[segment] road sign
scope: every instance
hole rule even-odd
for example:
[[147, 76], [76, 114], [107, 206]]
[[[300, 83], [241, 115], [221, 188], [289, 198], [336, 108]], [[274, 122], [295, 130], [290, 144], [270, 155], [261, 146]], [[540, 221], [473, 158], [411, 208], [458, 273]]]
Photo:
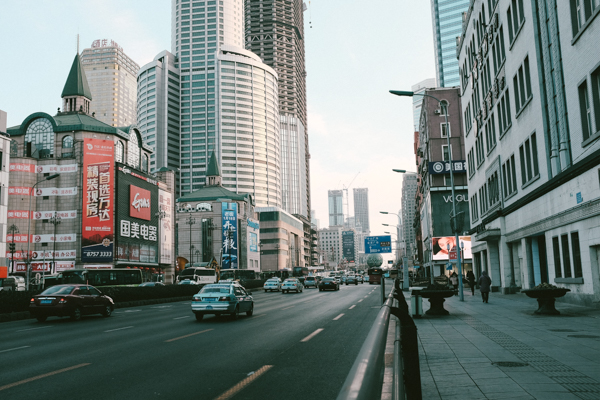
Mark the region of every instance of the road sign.
[[365, 253], [368, 254], [387, 253], [391, 253], [391, 235], [384, 236], [369, 236], [365, 237]]
[[446, 265], [446, 269], [448, 270], [452, 270], [453, 268], [451, 263], [449, 261]]
[[458, 260], [457, 259], [457, 252], [455, 250], [451, 250], [449, 253], [449, 260], [454, 261]]

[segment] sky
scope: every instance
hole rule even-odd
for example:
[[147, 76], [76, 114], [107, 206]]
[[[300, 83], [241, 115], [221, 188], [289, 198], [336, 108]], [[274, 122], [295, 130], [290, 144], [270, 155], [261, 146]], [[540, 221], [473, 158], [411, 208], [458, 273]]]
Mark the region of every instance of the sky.
[[[402, 175], [394, 172], [393, 168], [414, 171], [412, 99], [392, 96], [388, 90], [410, 90], [411, 86], [435, 75], [430, 0], [313, 0], [305, 2], [308, 8], [305, 12], [305, 39], [312, 208], [321, 228], [328, 226], [327, 190], [348, 188], [350, 216], [353, 216], [352, 188], [369, 188], [371, 235], [384, 235], [384, 231], [395, 232], [395, 227], [384, 227], [383, 223], [394, 225], [399, 222], [395, 215], [384, 215], [379, 212], [400, 213]], [[149, 62], [162, 50], [170, 50], [170, 0], [2, 0], [0, 16], [0, 53], [4, 56], [0, 68], [0, 109], [8, 112], [8, 127], [18, 125], [30, 114], [41, 111], [54, 115], [61, 104], [60, 95], [77, 50], [77, 35], [81, 36], [79, 49], [89, 48], [95, 39], [113, 39], [124, 49], [125, 53], [141, 66]], [[389, 254], [383, 254], [385, 260], [394, 258]]]

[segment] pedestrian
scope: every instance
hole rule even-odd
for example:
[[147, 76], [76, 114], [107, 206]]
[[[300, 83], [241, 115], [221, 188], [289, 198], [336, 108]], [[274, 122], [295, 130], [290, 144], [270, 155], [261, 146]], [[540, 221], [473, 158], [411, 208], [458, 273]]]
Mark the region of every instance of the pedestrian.
[[467, 280], [470, 286], [472, 293], [473, 297], [475, 294], [475, 276], [472, 270], [469, 270], [467, 273]]
[[487, 271], [482, 271], [481, 275], [479, 278], [478, 283], [480, 287], [480, 290], [482, 297], [484, 303], [488, 303], [489, 298], [489, 294], [492, 280], [491, 279], [488, 275]]
[[458, 288], [458, 277], [456, 273], [457, 272], [453, 272], [451, 276], [450, 277], [451, 284], [453, 285], [455, 291], [455, 295], [456, 295]]

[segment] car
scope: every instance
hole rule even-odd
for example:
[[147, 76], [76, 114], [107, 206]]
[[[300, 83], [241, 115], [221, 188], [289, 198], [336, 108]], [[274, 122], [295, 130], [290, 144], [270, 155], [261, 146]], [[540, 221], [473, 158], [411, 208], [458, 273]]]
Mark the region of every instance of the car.
[[353, 284], [357, 285], [358, 283], [358, 281], [355, 275], [350, 275], [346, 277], [345, 283], [346, 285]]
[[369, 276], [367, 275], [365, 275], [363, 279], [364, 281], [365, 282], [369, 282]]
[[4, 290], [7, 291], [25, 291], [26, 289], [25, 279], [20, 276], [9, 276], [6, 278], [0, 278], [0, 291]]
[[237, 282], [220, 282], [218, 283], [205, 285], [198, 293], [193, 296], [191, 304], [192, 311], [195, 315], [197, 321], [201, 321], [205, 315], [214, 315], [219, 316], [225, 314], [230, 315], [232, 319], [237, 319], [239, 313], [245, 312], [248, 317], [253, 316], [254, 303], [251, 291], [246, 291], [246, 289]]
[[363, 284], [364, 282], [363, 276], [361, 275], [356, 275], [356, 278], [359, 283]]
[[318, 281], [316, 277], [312, 276], [308, 276], [307, 278], [306, 276], [304, 283], [304, 287], [309, 288], [307, 287], [312, 287], [317, 288], [318, 286]]
[[140, 283], [139, 287], [152, 287], [165, 286], [165, 284], [161, 282], [145, 282], [141, 284]]
[[330, 290], [339, 290], [340, 285], [336, 278], [334, 277], [325, 277], [319, 284], [319, 291]]
[[271, 278], [266, 281], [263, 286], [265, 292], [270, 291], [280, 291], [282, 286], [281, 281], [279, 278]]
[[194, 280], [186, 279], [184, 279], [177, 284], [182, 285], [198, 285], [198, 282]]
[[282, 288], [282, 293], [284, 294], [293, 290], [297, 292], [298, 293], [302, 292], [304, 287], [300, 281], [296, 278], [289, 278], [284, 281], [281, 290]]
[[81, 319], [83, 315], [101, 314], [105, 317], [109, 317], [112, 313], [114, 309], [114, 301], [110, 297], [105, 295], [99, 290], [91, 285], [81, 284], [63, 284], [50, 287], [39, 294], [32, 297], [30, 301], [29, 311], [31, 315], [41, 322], [43, 322], [50, 316], [56, 316], [60, 317], [67, 316], [76, 321]]

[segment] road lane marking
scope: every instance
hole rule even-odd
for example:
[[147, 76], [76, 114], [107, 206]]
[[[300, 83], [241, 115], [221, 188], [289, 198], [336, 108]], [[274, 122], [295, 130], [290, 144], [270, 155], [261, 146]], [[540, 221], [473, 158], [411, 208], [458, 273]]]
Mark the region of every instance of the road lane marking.
[[135, 326], [127, 326], [129, 327], [115, 328], [117, 329], [108, 330], [104, 331], [105, 333], [110, 332], [118, 331], [121, 330], [133, 328]]
[[356, 307], [356, 305], [352, 305], [352, 306], [348, 308], [351, 309], [352, 309]]
[[13, 349], [0, 350], [0, 353], [12, 351], [26, 348], [28, 348], [31, 346], [20, 346], [22, 347], [12, 348]]
[[138, 310], [129, 310], [123, 311], [126, 313], [139, 312], [143, 311], [140, 309], [136, 309]]
[[58, 370], [44, 374], [29, 378], [11, 384], [5, 385], [0, 387], [0, 391], [7, 389], [37, 380], [54, 375], [72, 370], [86, 366], [90, 365], [92, 363], [85, 363], [79, 364], [74, 366]]
[[344, 314], [345, 313], [341, 313], [341, 314], [334, 318], [333, 320], [336, 321], [334, 320], [339, 320]]
[[191, 318], [191, 316], [184, 316], [180, 317], [172, 318], [175, 320], [187, 318]]
[[359, 301], [358, 299], [358, 302], [362, 302], [363, 300], [364, 299], [360, 299]]
[[211, 331], [214, 329], [207, 329], [205, 330], [193, 333], [179, 337], [167, 340], [164, 342], [171, 342], [185, 338], [200, 334]]
[[302, 342], [306, 342], [313, 338], [315, 336], [319, 333], [325, 329], [322, 328], [320, 328], [318, 329], [300, 341]]
[[30, 328], [26, 329], [18, 330], [15, 332], [21, 332], [34, 330], [50, 328], [52, 326], [43, 326], [45, 327]]
[[288, 306], [290, 307], [283, 308], [280, 310], [285, 310], [295, 307], [293, 306]]
[[227, 400], [231, 398], [263, 374], [273, 367], [272, 365], [265, 365], [258, 370], [251, 374], [246, 378], [241, 381], [236, 385], [216, 398], [214, 400]]

